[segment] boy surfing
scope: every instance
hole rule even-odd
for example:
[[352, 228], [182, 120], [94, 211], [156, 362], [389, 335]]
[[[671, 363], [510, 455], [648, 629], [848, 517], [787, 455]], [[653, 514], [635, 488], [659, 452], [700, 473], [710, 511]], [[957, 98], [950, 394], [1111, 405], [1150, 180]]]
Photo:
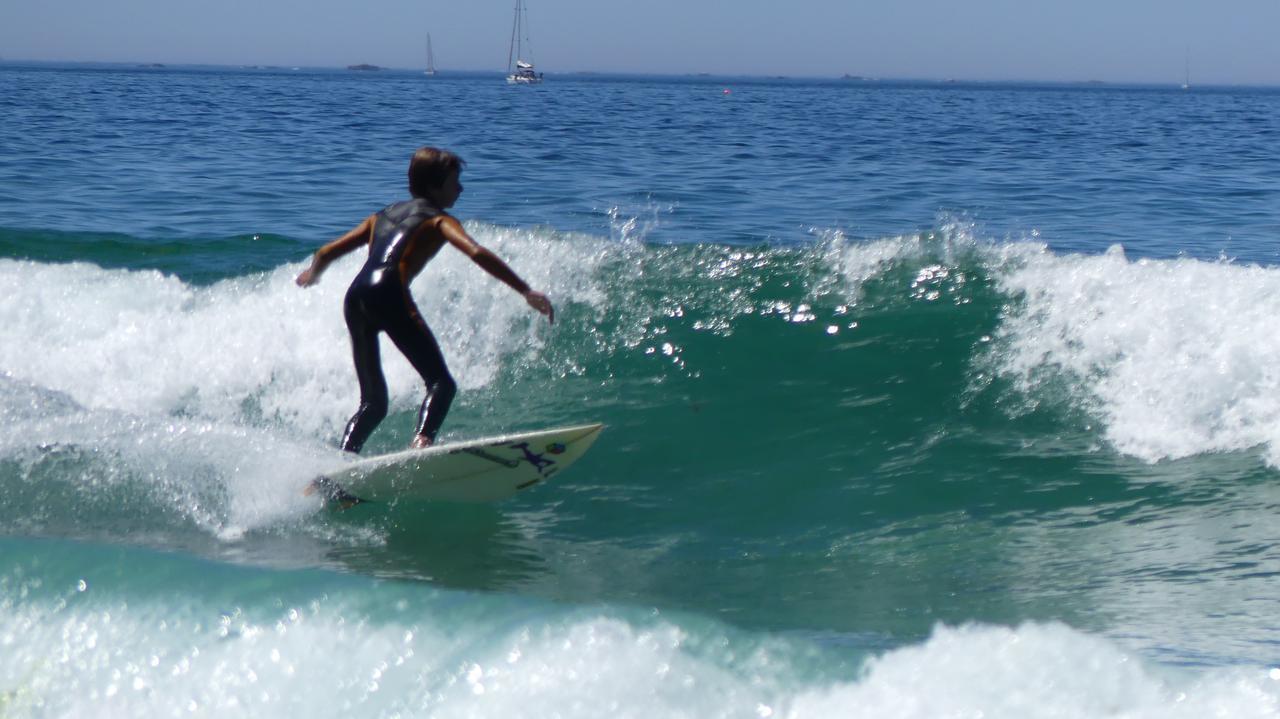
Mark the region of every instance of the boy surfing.
[[530, 307], [554, 321], [553, 305], [545, 295], [532, 289], [507, 264], [468, 235], [458, 220], [447, 213], [464, 189], [458, 178], [465, 163], [456, 154], [433, 147], [422, 147], [414, 153], [407, 172], [411, 199], [394, 203], [364, 219], [358, 226], [317, 250], [310, 266], [298, 275], [295, 282], [302, 287], [314, 286], [330, 263], [362, 246], [368, 246], [368, 258], [353, 280], [345, 296], [344, 309], [360, 391], [360, 405], [346, 426], [340, 447], [356, 454], [388, 411], [388, 392], [381, 365], [378, 335], [385, 333], [421, 376], [427, 387], [411, 446], [418, 449], [432, 445], [457, 390], [437, 341], [413, 302], [408, 285], [445, 244], [453, 245], [485, 270], [523, 296]]

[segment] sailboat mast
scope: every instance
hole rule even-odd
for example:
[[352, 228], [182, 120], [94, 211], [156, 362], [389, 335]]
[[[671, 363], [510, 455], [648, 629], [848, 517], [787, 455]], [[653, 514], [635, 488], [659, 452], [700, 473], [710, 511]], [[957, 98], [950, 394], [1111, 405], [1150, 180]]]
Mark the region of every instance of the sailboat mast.
[[525, 0], [517, 0], [519, 29], [517, 39], [516, 57], [517, 61], [524, 59], [525, 53], [523, 49], [523, 44], [528, 40], [527, 36], [526, 23], [527, 6]]
[[513, 67], [513, 56], [518, 57], [516, 50], [516, 46], [518, 42], [519, 34], [518, 32], [520, 20], [520, 0], [516, 0], [514, 14], [512, 36], [509, 48], [508, 71], [510, 72]]

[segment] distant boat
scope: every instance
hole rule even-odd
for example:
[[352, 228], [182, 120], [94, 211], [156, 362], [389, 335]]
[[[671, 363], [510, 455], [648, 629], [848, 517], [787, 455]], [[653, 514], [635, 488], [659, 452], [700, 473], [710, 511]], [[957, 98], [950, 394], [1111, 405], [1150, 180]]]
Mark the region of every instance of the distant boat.
[[1189, 90], [1190, 86], [1189, 81], [1189, 47], [1185, 57], [1184, 78], [1184, 82], [1181, 87], [1182, 90]]
[[436, 75], [436, 70], [434, 65], [434, 61], [430, 34], [428, 32], [427, 37], [427, 65], [424, 74], [428, 76], [432, 76]]
[[526, 17], [527, 11], [524, 0], [516, 0], [512, 36], [509, 52], [507, 84], [537, 84], [542, 82], [543, 74], [535, 71], [532, 59], [532, 50], [527, 35], [528, 30]]
[[370, 64], [363, 64], [348, 65], [346, 69], [354, 71], [378, 71], [382, 69], [378, 66]]

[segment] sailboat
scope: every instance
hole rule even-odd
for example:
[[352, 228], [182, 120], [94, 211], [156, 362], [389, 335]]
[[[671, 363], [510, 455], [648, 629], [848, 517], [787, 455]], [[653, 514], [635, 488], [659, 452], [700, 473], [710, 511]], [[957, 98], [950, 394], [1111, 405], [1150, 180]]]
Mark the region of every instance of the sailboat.
[[436, 75], [436, 70], [434, 65], [434, 61], [431, 42], [431, 37], [429, 33], [427, 35], [427, 66], [424, 72], [425, 75], [430, 76]]
[[532, 50], [527, 35], [527, 21], [525, 17], [527, 10], [524, 0], [516, 0], [511, 44], [509, 51], [507, 84], [537, 84], [542, 82], [543, 77], [542, 73], [536, 72], [532, 60]]

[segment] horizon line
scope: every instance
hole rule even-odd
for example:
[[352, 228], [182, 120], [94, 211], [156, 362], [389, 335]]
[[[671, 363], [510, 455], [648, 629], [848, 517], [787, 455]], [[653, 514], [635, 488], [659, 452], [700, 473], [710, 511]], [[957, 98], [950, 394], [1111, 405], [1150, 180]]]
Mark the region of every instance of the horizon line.
[[[1009, 78], [1005, 79], [941, 78], [897, 76], [877, 77], [847, 73], [826, 75], [767, 73], [750, 73], [740, 74], [697, 71], [673, 72], [602, 70], [542, 71], [551, 76], [646, 77], [768, 80], [800, 80], [843, 81], [866, 84], [882, 83], [969, 84], [1103, 85], [1141, 87], [1224, 88], [1280, 88], [1280, 83], [1216, 82], [1186, 83], [1182, 80], [1157, 81], [1129, 80]], [[0, 57], [0, 65], [90, 65], [123, 66], [141, 69], [196, 68], [218, 68], [248, 70], [259, 69], [299, 71], [422, 72], [420, 67], [381, 66], [365, 63], [350, 65], [301, 65], [266, 63], [230, 63], [174, 62], [131, 60], [76, 60], [20, 59]], [[436, 74], [480, 75], [507, 73], [505, 69], [444, 69], [436, 67]], [[352, 70], [359, 65], [367, 65], [365, 70]]]

